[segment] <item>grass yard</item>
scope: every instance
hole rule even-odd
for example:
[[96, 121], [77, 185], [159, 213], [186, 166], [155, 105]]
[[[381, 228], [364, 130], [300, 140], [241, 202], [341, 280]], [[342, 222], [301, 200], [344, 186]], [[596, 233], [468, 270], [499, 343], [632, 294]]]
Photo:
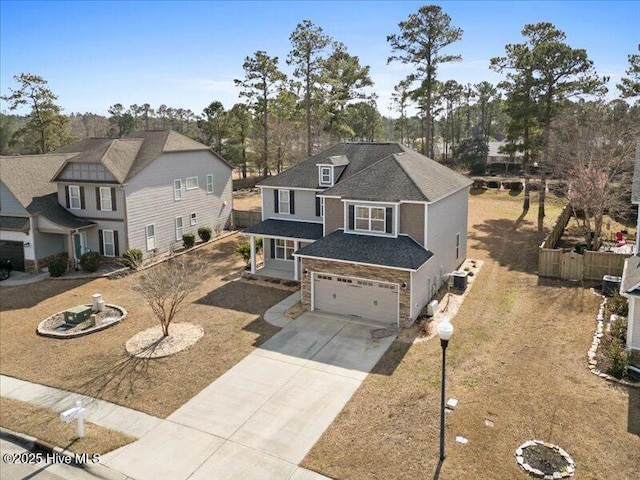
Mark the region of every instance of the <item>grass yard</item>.
[[[208, 280], [193, 293], [191, 301], [176, 318], [175, 322], [186, 321], [202, 326], [206, 334], [195, 345], [173, 356], [151, 360], [134, 359], [125, 352], [125, 342], [135, 334], [158, 323], [150, 309], [132, 288], [138, 274], [115, 280], [48, 280], [32, 285], [2, 288], [0, 312], [0, 370], [3, 374], [46, 385], [89, 395], [164, 418], [208, 385], [279, 330], [262, 319], [262, 314], [274, 304], [291, 294], [289, 290], [247, 283], [243, 281], [228, 282], [222, 278], [244, 268], [243, 260], [233, 250], [241, 238], [238, 234], [222, 239], [191, 253], [204, 256], [208, 262]], [[35, 334], [38, 323], [50, 315], [81, 303], [90, 303], [92, 293], [101, 292], [105, 301], [124, 307], [130, 313], [125, 320], [105, 330], [79, 338], [62, 340], [42, 337]]]
[[[529, 478], [515, 463], [514, 451], [523, 441], [536, 438], [558, 444], [572, 455], [577, 464], [576, 479], [636, 479], [640, 465], [640, 390], [632, 390], [604, 381], [588, 372], [586, 353], [591, 343], [599, 299], [584, 285], [537, 278], [537, 249], [543, 237], [537, 232], [537, 196], [533, 193], [531, 208], [516, 232], [512, 227], [521, 212], [522, 197], [489, 190], [473, 193], [470, 203], [468, 256], [486, 262], [453, 323], [456, 329], [447, 351], [447, 396], [460, 400], [455, 411], [447, 415], [446, 461], [438, 468], [441, 347], [437, 339], [409, 346], [396, 341], [301, 464], [332, 478], [353, 480], [426, 478], [487, 480]], [[546, 227], [551, 227], [562, 205], [547, 205]], [[470, 440], [465, 446], [454, 441], [457, 434]], [[492, 428], [484, 426], [485, 418], [495, 423]]]
[[233, 208], [237, 210], [252, 211], [261, 212], [261, 197], [259, 189], [253, 189], [251, 190], [245, 190], [237, 191], [233, 192]]

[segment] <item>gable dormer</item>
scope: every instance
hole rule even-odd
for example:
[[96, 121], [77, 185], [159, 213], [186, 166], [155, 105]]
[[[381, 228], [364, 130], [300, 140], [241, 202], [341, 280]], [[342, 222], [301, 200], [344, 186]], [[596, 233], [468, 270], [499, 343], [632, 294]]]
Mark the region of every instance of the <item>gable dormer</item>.
[[339, 156], [331, 156], [324, 159], [317, 163], [316, 164], [318, 168], [318, 185], [322, 188], [328, 188], [335, 185], [336, 181], [349, 163], [348, 157], [341, 155]]

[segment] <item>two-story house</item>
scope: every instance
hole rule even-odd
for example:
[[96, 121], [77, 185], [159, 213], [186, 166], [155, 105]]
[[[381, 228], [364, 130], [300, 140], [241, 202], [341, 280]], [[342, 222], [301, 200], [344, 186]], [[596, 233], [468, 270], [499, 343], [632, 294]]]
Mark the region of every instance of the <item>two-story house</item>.
[[146, 257], [151, 253], [166, 251], [180, 244], [183, 233], [196, 233], [199, 227], [226, 228], [232, 209], [232, 166], [208, 147], [173, 131], [142, 131], [121, 139], [103, 138], [90, 138], [64, 147], [53, 154], [28, 156], [2, 157], [0, 165], [2, 169], [0, 223], [1, 256], [9, 256], [17, 269], [34, 271], [45, 266], [48, 258], [56, 253], [67, 252], [72, 260], [78, 260], [86, 251], [97, 251], [106, 257], [118, 257], [128, 248], [139, 248]]
[[263, 222], [244, 231], [251, 237], [252, 250], [251, 271], [256, 273], [254, 238], [260, 235], [264, 240], [264, 274], [301, 280], [302, 303], [309, 309], [361, 317], [395, 325], [406, 325], [414, 320], [443, 283], [445, 275], [457, 269], [466, 258], [468, 200], [470, 180], [430, 159], [395, 143], [345, 143], [334, 146], [259, 184], [262, 191]]

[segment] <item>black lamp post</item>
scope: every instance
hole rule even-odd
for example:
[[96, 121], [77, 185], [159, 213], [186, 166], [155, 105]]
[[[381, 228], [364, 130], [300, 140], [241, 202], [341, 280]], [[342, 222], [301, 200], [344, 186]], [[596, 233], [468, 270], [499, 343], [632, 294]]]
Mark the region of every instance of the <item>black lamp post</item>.
[[445, 460], [445, 366], [446, 350], [449, 341], [453, 333], [453, 326], [447, 319], [438, 325], [437, 330], [440, 338], [442, 350], [442, 371], [441, 394], [440, 440], [440, 461]]

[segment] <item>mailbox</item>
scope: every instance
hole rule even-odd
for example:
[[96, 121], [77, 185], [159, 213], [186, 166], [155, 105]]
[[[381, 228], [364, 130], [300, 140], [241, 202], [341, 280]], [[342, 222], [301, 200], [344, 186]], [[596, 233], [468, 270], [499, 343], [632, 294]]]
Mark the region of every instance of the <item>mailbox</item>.
[[79, 416], [85, 412], [85, 408], [76, 406], [64, 411], [60, 413], [60, 420], [66, 423], [69, 423], [73, 421], [78, 419]]

